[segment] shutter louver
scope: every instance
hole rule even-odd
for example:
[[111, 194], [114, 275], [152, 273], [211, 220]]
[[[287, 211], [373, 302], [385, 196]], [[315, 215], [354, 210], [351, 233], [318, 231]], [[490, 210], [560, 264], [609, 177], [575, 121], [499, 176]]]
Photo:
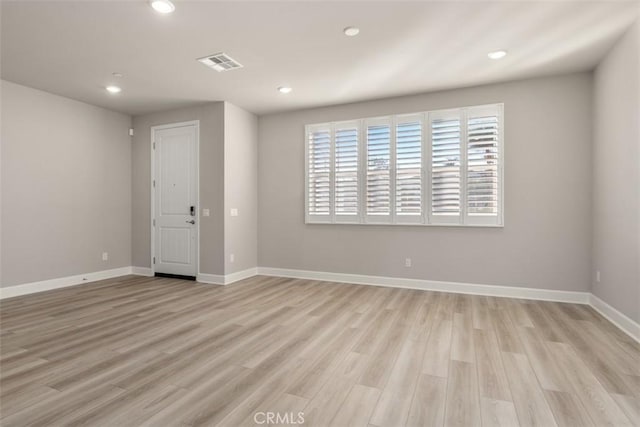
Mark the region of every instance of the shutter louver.
[[432, 189], [432, 215], [460, 215], [461, 177], [461, 134], [460, 119], [436, 119], [431, 122], [432, 147], [431, 161]]
[[330, 215], [331, 208], [330, 203], [331, 195], [331, 134], [329, 129], [324, 129], [320, 130], [315, 130], [309, 133], [308, 148], [308, 211], [309, 215]]
[[396, 192], [395, 196], [396, 210], [397, 215], [422, 215], [422, 126], [420, 121], [413, 122], [401, 123], [396, 125]]
[[335, 136], [335, 215], [358, 215], [358, 128], [354, 128], [336, 129]]
[[498, 117], [494, 115], [479, 117], [472, 117], [468, 118], [467, 137], [467, 215], [498, 215], [498, 160], [499, 156], [498, 147], [499, 130]]
[[367, 215], [390, 215], [390, 189], [391, 191], [390, 178], [391, 130], [389, 125], [368, 125], [366, 139], [367, 159], [366, 190]]

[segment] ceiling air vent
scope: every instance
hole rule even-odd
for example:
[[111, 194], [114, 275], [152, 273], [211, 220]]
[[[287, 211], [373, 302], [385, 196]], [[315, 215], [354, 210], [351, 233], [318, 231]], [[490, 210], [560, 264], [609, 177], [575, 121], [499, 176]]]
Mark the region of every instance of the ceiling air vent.
[[226, 54], [221, 52], [216, 54], [210, 55], [206, 57], [198, 59], [198, 61], [211, 68], [219, 72], [227, 71], [243, 67], [242, 65], [230, 57]]

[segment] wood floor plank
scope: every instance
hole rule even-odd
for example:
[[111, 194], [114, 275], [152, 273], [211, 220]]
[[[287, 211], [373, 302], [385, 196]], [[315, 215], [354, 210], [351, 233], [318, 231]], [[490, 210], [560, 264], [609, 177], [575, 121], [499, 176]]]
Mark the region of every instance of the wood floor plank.
[[546, 390], [565, 391], [571, 391], [570, 385], [565, 376], [561, 367], [553, 357], [549, 351], [545, 343], [538, 334], [536, 329], [521, 327], [518, 329], [520, 340], [523, 344], [529, 361], [539, 381], [542, 388]]
[[382, 392], [374, 413], [371, 419], [371, 423], [379, 427], [404, 425], [407, 418], [415, 390], [417, 378], [416, 373], [420, 371], [426, 347], [426, 341], [414, 341], [409, 339], [405, 343], [397, 359], [388, 381]]
[[448, 379], [446, 399], [445, 422], [445, 426], [458, 426], [462, 427], [477, 426], [481, 426], [481, 416], [477, 380], [476, 365], [471, 363], [452, 360]]
[[51, 420], [55, 418], [57, 425], [64, 425], [74, 418], [99, 407], [125, 393], [126, 391], [110, 385], [105, 385], [100, 387], [83, 390], [83, 393], [61, 393], [53, 399], [45, 399], [37, 404], [28, 407], [17, 413], [2, 419], [2, 424], [8, 426], [12, 425], [47, 426], [51, 426]]
[[505, 352], [518, 353], [524, 353], [525, 351], [519, 339], [517, 328], [513, 323], [507, 312], [501, 309], [491, 309], [491, 316], [498, 340], [500, 350]]
[[612, 394], [612, 397], [627, 416], [633, 425], [640, 426], [640, 397], [622, 395], [618, 394]]
[[625, 380], [625, 374], [633, 370], [633, 368], [621, 368], [626, 364], [613, 354], [615, 353], [611, 345], [604, 345], [598, 340], [594, 340], [588, 329], [583, 326], [583, 322], [571, 319], [567, 319], [564, 329], [566, 340], [579, 354], [584, 363], [588, 365], [590, 370], [597, 378], [606, 390], [611, 393], [626, 394], [633, 394], [631, 386]]
[[432, 327], [432, 331], [429, 337], [427, 344], [428, 351], [425, 354], [423, 362], [422, 372], [428, 375], [444, 377], [447, 377], [449, 369], [450, 361], [452, 322], [451, 320], [436, 320], [436, 324]]
[[418, 307], [418, 311], [415, 322], [414, 321], [408, 338], [415, 341], [426, 341], [430, 334], [433, 321], [436, 311], [435, 305], [430, 302], [431, 298], [431, 293], [427, 292], [422, 292], [415, 297], [421, 300], [417, 303]]
[[61, 392], [50, 387], [34, 384], [20, 389], [3, 397], [0, 401], [0, 419], [2, 419], [26, 409], [34, 406], [43, 401], [50, 400], [54, 400], [56, 396]]
[[561, 364], [565, 373], [572, 386], [574, 392], [581, 401], [583, 405], [596, 425], [600, 426], [604, 425], [617, 426], [632, 426], [631, 422], [615, 402], [613, 398], [604, 388], [582, 359], [578, 355], [573, 348], [566, 344], [558, 343], [550, 343], [549, 346], [553, 355]]
[[415, 299], [411, 298], [411, 293], [405, 295], [404, 303], [399, 306], [394, 320], [390, 327], [384, 335], [382, 334], [375, 351], [370, 355], [369, 364], [359, 380], [360, 384], [380, 389], [383, 389], [390, 375], [394, 365], [394, 362], [401, 348], [403, 343], [408, 336], [418, 311], [418, 303]]
[[512, 401], [510, 388], [504, 368], [500, 351], [498, 347], [498, 342], [493, 330], [484, 330], [476, 329], [474, 332], [474, 341], [477, 364], [479, 388], [480, 396], [500, 401]]
[[471, 314], [464, 314], [455, 312], [453, 316], [453, 325], [451, 343], [451, 359], [454, 360], [475, 363], [475, 357], [473, 333], [473, 326]]
[[502, 298], [500, 301], [500, 306], [508, 315], [508, 316], [512, 321], [515, 326], [530, 328], [534, 327], [532, 321], [528, 315], [525, 304], [522, 300]]
[[510, 427], [519, 425], [519, 423], [514, 405], [512, 402], [499, 400], [488, 398], [481, 398], [482, 427]]
[[446, 394], [447, 382], [446, 378], [421, 374], [419, 377], [407, 421], [407, 426], [431, 426], [435, 427], [444, 425]]
[[345, 400], [351, 389], [355, 385], [357, 380], [367, 365], [367, 360], [369, 356], [354, 352], [351, 352], [343, 359], [333, 375], [330, 376], [313, 398], [312, 398], [304, 409], [305, 417], [305, 425], [314, 426], [327, 426]]
[[330, 422], [330, 425], [355, 427], [360, 426], [367, 426], [372, 413], [379, 398], [380, 394], [380, 390], [376, 388], [356, 384], [352, 388], [336, 414]]
[[287, 389], [288, 393], [303, 397], [310, 399], [317, 393], [329, 376], [333, 375], [333, 371], [338, 368], [343, 359], [350, 351], [350, 345], [359, 332], [350, 328], [346, 328], [337, 334], [334, 340], [327, 344], [323, 351], [319, 352], [313, 360], [306, 364], [300, 369], [291, 373], [292, 380]]
[[515, 353], [503, 352], [502, 355], [514, 402], [520, 425], [524, 427], [533, 426], [553, 426], [557, 425], [533, 370], [526, 355]]
[[567, 392], [548, 390], [544, 391], [546, 399], [550, 406], [558, 425], [570, 427], [582, 427], [595, 426], [588, 414], [588, 412], [579, 399], [571, 393]]
[[543, 306], [547, 303], [539, 301], [533, 301], [532, 303], [525, 306], [527, 313], [539, 335], [546, 341], [564, 342], [564, 338], [562, 333], [558, 328], [558, 324], [544, 312]]
[[248, 380], [250, 373], [249, 369], [231, 365], [200, 382], [196, 387], [184, 394], [178, 399], [168, 403], [164, 408], [143, 422], [141, 425], [152, 426], [162, 424], [169, 420], [175, 423], [182, 423], [191, 424], [193, 419], [198, 419], [205, 411], [214, 410], [223, 406], [236, 397], [235, 390], [240, 389]]
[[490, 306], [487, 297], [478, 296], [472, 299], [472, 315], [473, 327], [476, 329], [493, 329], [493, 325], [491, 319], [489, 309], [490, 311]]

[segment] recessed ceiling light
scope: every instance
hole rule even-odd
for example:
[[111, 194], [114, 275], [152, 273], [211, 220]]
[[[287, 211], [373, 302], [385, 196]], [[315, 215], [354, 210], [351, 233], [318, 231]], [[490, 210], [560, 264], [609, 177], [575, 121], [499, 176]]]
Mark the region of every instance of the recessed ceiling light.
[[344, 28], [343, 33], [344, 31], [344, 34], [351, 37], [354, 36], [358, 35], [360, 31], [360, 29], [356, 27], [352, 27], [351, 26]]
[[105, 88], [108, 92], [112, 94], [116, 94], [121, 92], [121, 88], [117, 86], [111, 85]]
[[507, 52], [503, 50], [499, 50], [497, 51], [489, 52], [487, 56], [491, 59], [500, 59], [506, 56], [507, 54]]
[[164, 14], [172, 13], [175, 9], [175, 7], [173, 3], [169, 0], [151, 0], [150, 3], [152, 8], [158, 12]]
[[277, 88], [280, 93], [286, 94], [290, 93], [292, 91], [292, 87], [282, 86]]

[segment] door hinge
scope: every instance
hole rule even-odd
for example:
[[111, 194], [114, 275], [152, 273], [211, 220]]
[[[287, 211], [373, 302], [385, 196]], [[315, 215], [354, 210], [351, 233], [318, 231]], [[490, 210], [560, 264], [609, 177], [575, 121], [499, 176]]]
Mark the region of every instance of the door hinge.
[[153, 144], [152, 143], [153, 146], [154, 151], [156, 148], [156, 144], [154, 141]]
[[156, 262], [156, 258], [154, 256], [153, 258], [153, 264], [157, 263]]
[[152, 184], [155, 189], [156, 184], [155, 180], [153, 180]]
[[154, 218], [153, 220], [153, 226], [157, 225], [156, 224], [156, 220]]

